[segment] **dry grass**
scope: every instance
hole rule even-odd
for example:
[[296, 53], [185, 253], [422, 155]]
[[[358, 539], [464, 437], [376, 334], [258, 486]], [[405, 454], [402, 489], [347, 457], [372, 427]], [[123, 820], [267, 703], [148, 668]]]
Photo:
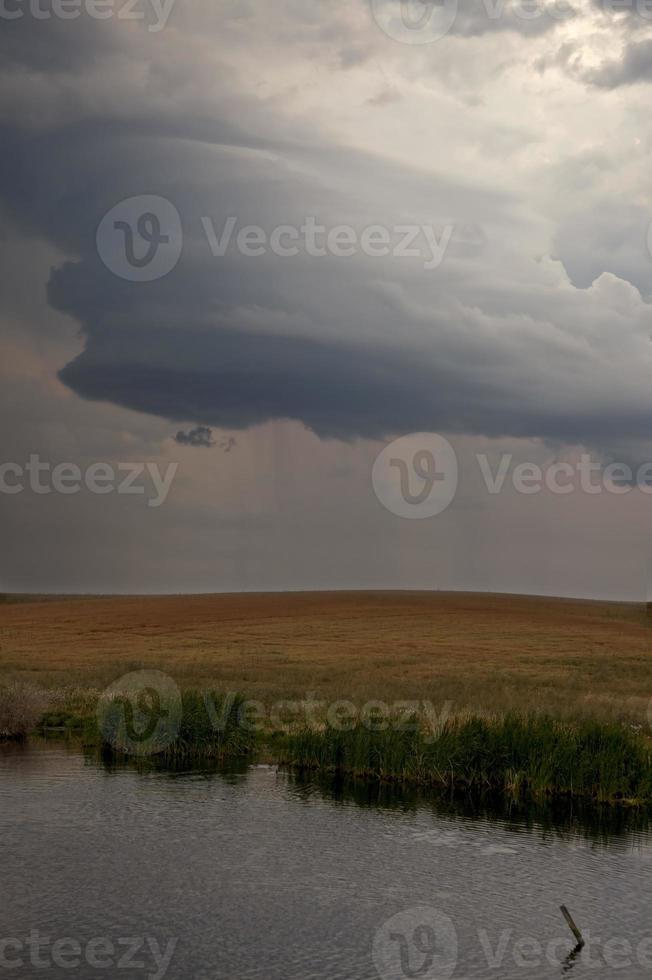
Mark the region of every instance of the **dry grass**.
[[47, 692], [31, 685], [13, 681], [6, 685], [0, 686], [0, 738], [23, 738], [33, 730], [51, 704], [52, 698]]
[[127, 671], [148, 667], [164, 670], [185, 687], [238, 691], [269, 702], [278, 698], [305, 698], [309, 691], [326, 700], [345, 698], [362, 705], [367, 699], [428, 699], [436, 706], [450, 700], [454, 713], [466, 710], [492, 712], [545, 710], [559, 717], [592, 717], [647, 725], [647, 711], [652, 692], [652, 619], [641, 605], [471, 594], [375, 592], [64, 599], [5, 601], [0, 605], [0, 684], [18, 680], [53, 689], [103, 687]]

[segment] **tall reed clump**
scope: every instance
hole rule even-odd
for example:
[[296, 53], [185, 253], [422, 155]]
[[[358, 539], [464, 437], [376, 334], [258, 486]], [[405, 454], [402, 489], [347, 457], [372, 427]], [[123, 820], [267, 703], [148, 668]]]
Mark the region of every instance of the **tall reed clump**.
[[372, 731], [361, 724], [346, 732], [327, 727], [323, 731], [305, 730], [287, 736], [281, 753], [282, 762], [292, 767], [327, 771], [343, 775], [401, 781], [415, 784], [521, 796], [570, 795], [590, 797], [599, 802], [652, 801], [652, 756], [644, 740], [624, 727], [587, 722], [569, 725], [545, 716], [520, 716], [511, 714], [499, 719], [468, 717], [447, 721], [435, 736], [426, 734], [425, 729]]
[[201, 692], [189, 690], [182, 693], [182, 716], [177, 739], [164, 754], [166, 758], [179, 759], [205, 758], [218, 759], [243, 757], [251, 754], [256, 746], [255, 733], [244, 722], [244, 697], [240, 695], [222, 696], [213, 691]]
[[104, 754], [122, 757], [128, 756], [151, 757], [160, 765], [198, 762], [211, 759], [217, 761], [248, 756], [256, 746], [256, 735], [244, 722], [243, 697], [239, 695], [220, 696], [214, 692], [200, 692], [189, 690], [182, 693], [180, 703], [168, 703], [164, 700], [157, 706], [157, 715], [147, 711], [147, 705], [142, 703], [137, 711], [124, 697], [117, 696], [104, 703], [101, 699], [97, 716], [89, 722], [85, 735], [86, 745], [100, 745]]
[[0, 739], [22, 739], [35, 729], [49, 707], [51, 699], [47, 692], [31, 685], [15, 682], [0, 687]]

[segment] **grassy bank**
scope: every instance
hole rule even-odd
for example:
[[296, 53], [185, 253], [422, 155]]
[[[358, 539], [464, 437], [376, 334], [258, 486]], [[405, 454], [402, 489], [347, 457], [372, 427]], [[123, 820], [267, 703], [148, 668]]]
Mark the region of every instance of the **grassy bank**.
[[399, 781], [424, 787], [504, 794], [513, 797], [576, 796], [602, 803], [642, 803], [652, 801], [652, 755], [648, 742], [624, 726], [591, 722], [563, 723], [546, 716], [509, 716], [495, 720], [471, 716], [446, 722], [436, 738], [425, 734], [423, 730], [374, 732], [360, 725], [345, 733], [328, 727], [321, 731], [305, 730], [287, 735], [279, 751], [280, 762], [293, 768], [370, 779]]
[[78, 689], [51, 691], [17, 683], [0, 687], [0, 740], [21, 740], [31, 735], [72, 738], [80, 742], [84, 747], [100, 749], [105, 754], [125, 759], [130, 756], [155, 756], [160, 764], [196, 763], [246, 757], [255, 753], [259, 740], [251, 727], [242, 724], [243, 697], [237, 695], [226, 698], [212, 691], [182, 691], [180, 704], [158, 703], [155, 714], [147, 702], [139, 706], [137, 698], [114, 697], [104, 701], [98, 691]]
[[[296, 768], [427, 787], [510, 794], [569, 795], [595, 800], [651, 800], [649, 744], [652, 695], [652, 619], [645, 605], [470, 594], [353, 592], [329, 593], [107, 598], [8, 597], [0, 605], [0, 737], [24, 737], [31, 729], [74, 736], [113, 753], [120, 739], [102, 738], [96, 719], [97, 704], [106, 688], [140, 670], [162, 670], [183, 692], [183, 711], [178, 738], [157, 753], [163, 765], [185, 759], [248, 758], [258, 750], [264, 757]], [[358, 717], [353, 731], [335, 731], [329, 711], [339, 700], [354, 704], [361, 713], [365, 704], [383, 702], [391, 714], [401, 702], [417, 703], [423, 717], [420, 731], [404, 732], [391, 720], [387, 731], [375, 732]], [[206, 710], [205, 691], [234, 692], [263, 703], [265, 724], [259, 735], [240, 723], [237, 699], [225, 726], [218, 731]], [[278, 700], [318, 703], [314, 711], [276, 723]], [[428, 739], [425, 728], [433, 717], [442, 722], [438, 739]], [[117, 733], [121, 724], [119, 705], [115, 720]]]
[[[96, 692], [61, 692], [43, 713], [43, 694], [17, 686], [0, 692], [0, 722], [5, 718], [4, 735], [24, 736], [30, 731], [70, 735], [118, 760], [136, 756], [155, 759], [157, 766], [198, 765], [208, 761], [263, 758], [294, 770], [472, 794], [493, 794], [513, 799], [569, 797], [604, 803], [652, 804], [652, 740], [629, 724], [579, 720], [572, 722], [541, 714], [480, 715], [471, 713], [440, 719], [434, 729], [432, 716], [394, 717], [351, 721], [345, 729], [321, 720], [289, 720], [285, 724], [266, 716], [262, 723], [253, 724], [244, 697], [192, 690], [182, 691], [181, 703], [153, 705], [117, 695], [104, 703]], [[9, 732], [6, 719], [12, 718], [13, 730]]]

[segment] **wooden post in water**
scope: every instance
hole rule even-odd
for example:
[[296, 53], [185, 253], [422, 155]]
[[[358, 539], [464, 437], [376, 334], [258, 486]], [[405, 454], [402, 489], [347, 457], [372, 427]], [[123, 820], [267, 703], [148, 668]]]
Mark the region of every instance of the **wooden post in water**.
[[577, 942], [578, 948], [583, 947], [585, 944], [584, 940], [580, 931], [573, 919], [569, 911], [565, 905], [561, 905], [560, 909], [567, 923]]

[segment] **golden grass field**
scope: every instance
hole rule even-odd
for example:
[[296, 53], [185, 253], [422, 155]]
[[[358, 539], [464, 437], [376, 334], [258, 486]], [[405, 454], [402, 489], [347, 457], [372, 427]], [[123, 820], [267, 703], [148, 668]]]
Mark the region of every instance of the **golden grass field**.
[[652, 620], [643, 605], [478, 594], [407, 592], [340, 592], [159, 597], [49, 598], [5, 598], [0, 604], [0, 681], [22, 680], [53, 689], [102, 688], [126, 672], [145, 667], [162, 669], [184, 686], [240, 692], [269, 702], [278, 698], [303, 698], [312, 693], [325, 700], [348, 699], [360, 705], [372, 697], [390, 702], [406, 699], [429, 699], [436, 707], [450, 700], [454, 714], [469, 709], [493, 712], [547, 710], [562, 717], [592, 716], [647, 725], [648, 702], [652, 696]]

